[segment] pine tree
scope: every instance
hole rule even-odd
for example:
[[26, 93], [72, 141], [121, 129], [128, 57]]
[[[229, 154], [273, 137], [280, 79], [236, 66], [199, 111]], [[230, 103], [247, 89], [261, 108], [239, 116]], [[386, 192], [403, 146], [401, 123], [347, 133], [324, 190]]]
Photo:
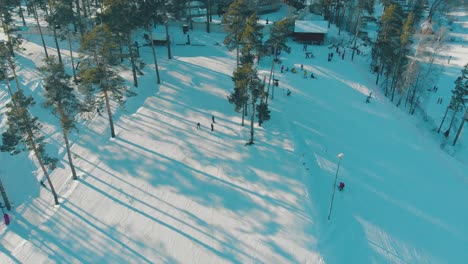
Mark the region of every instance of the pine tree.
[[9, 73], [10, 69], [9, 64], [11, 54], [5, 42], [0, 42], [0, 82], [5, 82], [7, 86], [10, 97], [12, 97], [13, 93], [11, 89], [9, 77]]
[[157, 59], [156, 51], [154, 46], [153, 35], [153, 31], [152, 26], [156, 26], [156, 22], [163, 23], [164, 21], [164, 17], [161, 13], [162, 0], [145, 0], [141, 3], [139, 3], [139, 16], [143, 18], [141, 21], [142, 25], [148, 33], [150, 44], [152, 51], [156, 74], [157, 84], [161, 84], [158, 64]]
[[21, 88], [16, 74], [14, 61], [13, 58], [12, 54], [8, 46], [9, 46], [7, 41], [7, 43], [1, 42], [0, 45], [0, 82], [2, 79], [5, 83], [7, 87], [10, 97], [13, 97], [13, 92], [11, 88], [10, 81], [11, 79], [10, 74], [14, 75], [12, 76], [15, 81], [17, 88], [17, 90], [21, 90]]
[[54, 4], [56, 3], [52, 2], [55, 0], [49, 0], [49, 9], [45, 17], [45, 19], [48, 23], [49, 24], [49, 28], [52, 28], [53, 36], [54, 36], [54, 40], [57, 52], [58, 59], [61, 64], [62, 62], [62, 58], [60, 48], [60, 46], [58, 42], [58, 37], [57, 30], [60, 26], [55, 15]]
[[75, 117], [80, 109], [80, 104], [74, 93], [70, 83], [70, 76], [65, 73], [62, 64], [56, 62], [55, 57], [52, 56], [48, 59], [46, 59], [46, 65], [41, 68], [47, 75], [44, 80], [44, 87], [46, 91], [45, 96], [45, 107], [51, 107], [54, 114], [58, 116], [62, 130], [70, 168], [72, 173], [72, 180], [78, 180], [71, 153], [69, 139], [69, 134], [72, 129], [76, 129], [75, 124]]
[[247, 19], [255, 12], [249, 8], [247, 0], [235, 0], [229, 7], [227, 11], [223, 17], [223, 22], [226, 26], [227, 34], [223, 42], [227, 47], [231, 51], [236, 49], [236, 64], [238, 68], [240, 61], [240, 53], [241, 37], [245, 27]]
[[2, 0], [4, 1], [0, 1], [0, 23], [2, 27], [3, 31], [7, 38], [7, 46], [13, 58], [15, 56], [14, 52], [14, 48], [17, 47], [21, 44], [21, 41], [19, 37], [15, 37], [11, 36], [10, 31], [10, 27], [13, 22], [12, 15], [12, 11], [14, 7], [20, 5], [20, 1], [18, 0]]
[[456, 79], [455, 83], [455, 87], [452, 92], [452, 96], [451, 100], [452, 104], [452, 115], [450, 123], [448, 128], [445, 133], [446, 137], [448, 136], [455, 120], [456, 115], [460, 112], [465, 108], [468, 101], [468, 63], [462, 70], [462, 74]]
[[46, 58], [48, 58], [48, 52], [41, 26], [40, 27], [39, 18], [38, 9], [41, 9], [46, 10], [46, 5], [45, 0], [29, 0], [27, 3], [29, 8], [32, 10], [33, 16], [36, 22], [36, 25], [40, 34], [40, 36], [44, 51]]
[[[85, 32], [81, 16], [81, 12], [80, 0], [74, 0], [76, 11], [77, 12], [73, 12], [76, 14], [76, 19], [73, 15], [74, 25], [77, 24], [80, 32], [80, 36], [83, 37], [84, 32]], [[75, 31], [76, 33], [76, 30]]]
[[254, 121], [256, 106], [257, 101], [261, 94], [263, 90], [263, 85], [260, 79], [256, 70], [255, 69], [251, 69], [251, 73], [249, 77], [248, 86], [250, 92], [251, 108], [250, 138], [248, 143], [246, 144], [250, 145], [254, 144]]
[[244, 46], [248, 45], [251, 53], [255, 54], [257, 61], [260, 61], [260, 57], [264, 54], [263, 35], [263, 26], [258, 23], [257, 18], [257, 14], [253, 13], [247, 20], [246, 25], [242, 33], [241, 37], [241, 41]]
[[462, 130], [465, 123], [468, 122], [468, 107], [465, 111], [465, 113], [461, 121], [455, 137], [453, 142], [452, 145], [455, 146], [460, 136]]
[[72, 41], [71, 30], [68, 26], [74, 22], [74, 12], [72, 8], [73, 0], [51, 0], [50, 2], [51, 12], [49, 18], [59, 29], [60, 33], [58, 34], [62, 37], [66, 36], [67, 37], [72, 67], [73, 77], [76, 84], [78, 82], [76, 74], [73, 52]]
[[266, 121], [270, 120], [270, 112], [271, 112], [268, 107], [268, 104], [266, 103], [262, 100], [257, 106], [257, 115], [259, 123], [259, 126], [262, 126], [263, 122]]
[[2, 196], [4, 204], [5, 204], [5, 208], [9, 211], [11, 210], [11, 205], [8, 198], [7, 194], [2, 181], [1, 180], [0, 178], [0, 192]]
[[36, 101], [31, 97], [26, 97], [21, 89], [13, 94], [11, 102], [6, 105], [8, 110], [6, 114], [8, 119], [7, 124], [8, 126], [7, 131], [2, 134], [2, 144], [0, 147], [0, 151], [5, 152], [10, 152], [12, 155], [17, 154], [26, 149], [33, 152], [45, 176], [53, 195], [55, 204], [59, 205], [58, 197], [48, 173], [48, 169], [54, 169], [58, 160], [56, 158], [52, 158], [46, 153], [44, 137], [41, 132], [41, 125], [38, 120], [38, 118], [31, 115], [29, 111], [30, 107], [34, 105]]
[[391, 101], [393, 102], [396, 90], [399, 85], [400, 81], [400, 77], [404, 70], [404, 66], [407, 62], [406, 56], [409, 52], [409, 45], [413, 42], [411, 42], [410, 38], [413, 32], [414, 17], [413, 13], [409, 13], [407, 18], [404, 24], [401, 32], [397, 58], [397, 60], [394, 66], [394, 70], [392, 78], [391, 90], [392, 94], [391, 97]]
[[263, 93], [264, 85], [258, 76], [257, 70], [254, 67], [255, 52], [258, 52], [258, 43], [261, 42], [261, 35], [255, 34], [255, 30], [256, 18], [253, 14], [248, 21], [241, 38], [244, 45], [242, 47], [240, 60], [242, 61], [242, 65], [237, 68], [233, 75], [233, 80], [235, 84], [234, 92], [228, 97], [229, 101], [235, 105], [235, 109], [237, 110], [243, 107], [242, 121], [242, 127], [244, 124], [244, 116], [247, 110], [249, 99], [251, 104], [251, 120], [250, 139], [246, 145], [254, 144], [254, 120], [257, 100]]
[[117, 102], [122, 106], [125, 102], [125, 98], [136, 95], [125, 85], [124, 79], [117, 74], [111, 67], [110, 63], [113, 58], [112, 52], [118, 45], [109, 28], [105, 25], [98, 25], [90, 32], [84, 34], [81, 43], [81, 49], [89, 55], [82, 60], [80, 75], [82, 80], [81, 86], [88, 100], [86, 103], [91, 106], [87, 109], [94, 109], [97, 101], [99, 103], [103, 98], [106, 107], [112, 139], [115, 137], [115, 133], [110, 102], [111, 99]]
[[[394, 51], [398, 48], [398, 41], [400, 34], [400, 30], [402, 27], [402, 11], [400, 6], [395, 4], [391, 4], [385, 8], [379, 24], [379, 28], [378, 33], [377, 40], [373, 48], [373, 55], [374, 65], [378, 65], [379, 72], [377, 74], [376, 84], [378, 83], [380, 75], [383, 73], [384, 69], [386, 69], [386, 77], [388, 78], [392, 72], [394, 60], [395, 55]], [[388, 96], [388, 88], [386, 85], [385, 91], [385, 95]]]
[[265, 41], [265, 46], [273, 52], [272, 64], [269, 76], [268, 85], [266, 93], [265, 103], [267, 108], [268, 102], [268, 96], [270, 92], [270, 88], [275, 62], [278, 61], [277, 56], [278, 50], [283, 50], [289, 53], [291, 49], [287, 45], [287, 39], [290, 32], [288, 28], [291, 22], [289, 19], [285, 19], [275, 22], [270, 31], [269, 38]]
[[240, 112], [242, 107], [242, 118], [241, 125], [244, 126], [245, 107], [249, 98], [247, 88], [247, 83], [250, 72], [250, 68], [248, 64], [244, 64], [239, 67], [234, 71], [232, 79], [234, 83], [234, 89], [232, 93], [228, 97], [229, 103], [233, 104], [236, 112]]
[[103, 19], [104, 23], [108, 25], [112, 33], [120, 35], [120, 33], [123, 37], [122, 40], [126, 43], [128, 54], [132, 68], [132, 72], [134, 84], [135, 87], [138, 87], [138, 82], [136, 66], [136, 56], [132, 39], [132, 31], [138, 26], [136, 25], [141, 25], [141, 18], [139, 15], [137, 2], [134, 0], [104, 0], [104, 4], [105, 10], [103, 14]]

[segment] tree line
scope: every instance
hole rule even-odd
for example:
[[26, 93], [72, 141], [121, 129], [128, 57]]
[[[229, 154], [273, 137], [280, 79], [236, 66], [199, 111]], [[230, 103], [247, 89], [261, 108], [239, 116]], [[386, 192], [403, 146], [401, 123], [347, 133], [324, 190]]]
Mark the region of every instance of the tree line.
[[[434, 21], [444, 19], [446, 13], [462, 2], [457, 0], [432, 0], [428, 1], [418, 0], [412, 0], [406, 1], [406, 5], [402, 5], [401, 1], [387, 0], [380, 0], [380, 4], [384, 7], [383, 13], [379, 19], [375, 19], [374, 14], [375, 0], [321, 0], [319, 8], [329, 23], [334, 24], [338, 27], [340, 33], [342, 28], [353, 35], [350, 45], [353, 50], [352, 60], [357, 49], [357, 40], [361, 38], [372, 47], [370, 67], [376, 78], [375, 82], [382, 89], [385, 96], [398, 107], [404, 107], [410, 115], [414, 114], [424, 99], [430, 96], [438, 89], [435, 84], [443, 68], [438, 57], [445, 48], [445, 40], [447, 36], [447, 29], [441, 26], [437, 31], [430, 27]], [[440, 133], [446, 120], [447, 114], [451, 112], [449, 125], [444, 128], [444, 136], [448, 138], [458, 119], [460, 124], [452, 144], [456, 144], [466, 118], [466, 104], [468, 100], [468, 93], [466, 71], [466, 64], [461, 75], [456, 79], [451, 98], [437, 132]], [[377, 26], [377, 36], [375, 41], [369, 41], [366, 31], [362, 29], [362, 25], [369, 22], [375, 22]], [[423, 23], [429, 27], [426, 29], [420, 27]]]

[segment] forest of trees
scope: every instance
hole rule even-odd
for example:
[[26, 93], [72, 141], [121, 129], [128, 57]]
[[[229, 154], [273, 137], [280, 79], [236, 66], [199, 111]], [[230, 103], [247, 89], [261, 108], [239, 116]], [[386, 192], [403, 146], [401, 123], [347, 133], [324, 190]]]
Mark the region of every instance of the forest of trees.
[[[362, 38], [363, 42], [372, 47], [370, 68], [376, 77], [376, 82], [390, 101], [395, 103], [396, 107], [404, 107], [412, 116], [417, 111], [424, 111], [420, 104], [429, 96], [437, 82], [438, 77], [443, 69], [441, 64], [436, 62], [437, 57], [445, 47], [445, 43], [447, 36], [447, 29], [443, 27], [433, 30], [421, 30], [420, 25], [424, 23], [431, 25], [434, 19], [445, 19], [447, 11], [462, 3], [458, 0], [409, 0], [403, 6], [401, 1], [387, 0], [359, 0], [353, 1], [331, 0], [321, 0], [320, 10], [323, 10], [323, 14], [330, 24], [335, 24], [341, 32], [342, 28], [354, 36], [350, 43], [341, 43], [350, 46], [353, 50], [352, 59], [357, 48], [357, 39]], [[441, 132], [447, 115], [451, 113], [449, 125], [445, 127], [443, 135], [448, 138], [457, 121], [460, 125], [453, 142], [455, 146], [466, 118], [466, 105], [468, 98], [466, 75], [466, 65], [465, 69], [455, 82], [452, 98], [437, 132]], [[377, 26], [377, 36], [375, 40], [368, 40], [366, 33], [362, 28], [363, 23], [375, 22]], [[383, 4], [383, 13], [377, 21], [374, 16], [374, 8], [377, 3]]]
[[[170, 19], [185, 19], [183, 11], [189, 1], [182, 0], [1, 0], [0, 5], [0, 23], [7, 39], [0, 43], [0, 82], [7, 88], [10, 99], [6, 114], [8, 118], [6, 131], [2, 133], [1, 151], [15, 155], [23, 151], [30, 151], [36, 159], [53, 194], [55, 203], [60, 203], [49, 175], [59, 161], [47, 154], [47, 143], [41, 131], [41, 122], [30, 109], [37, 102], [31, 97], [26, 95], [16, 72], [16, 52], [21, 49], [21, 35], [14, 35], [14, 17], [19, 17], [26, 26], [25, 15], [34, 18], [44, 51], [44, 66], [40, 69], [43, 74], [44, 101], [39, 103], [50, 109], [59, 122], [67, 154], [72, 179], [77, 179], [70, 148], [69, 135], [76, 132], [77, 117], [87, 113], [106, 112], [112, 138], [116, 136], [111, 108], [112, 100], [121, 106], [135, 93], [116, 70], [117, 65], [126, 64], [131, 67], [133, 86], [138, 87], [138, 79], [144, 64], [139, 56], [139, 46], [134, 44], [133, 34], [139, 29], [147, 32], [155, 68], [156, 80], [155, 87], [161, 83], [158, 61], [153, 41], [152, 28], [158, 25], [164, 26], [166, 33], [167, 58], [172, 60], [172, 55], [168, 24]], [[443, 47], [446, 31], [442, 28], [431, 34], [422, 34], [418, 26], [424, 21], [431, 21], [445, 12], [458, 0], [429, 0], [410, 0], [404, 8], [393, 0], [380, 0], [385, 9], [378, 21], [374, 16], [374, 7], [379, 0], [320, 0], [318, 8], [325, 19], [353, 37], [347, 45], [356, 51], [359, 39], [367, 40], [365, 33], [361, 28], [366, 23], [377, 23], [377, 38], [370, 42], [372, 50], [370, 67], [375, 75], [377, 83], [391, 102], [413, 114], [419, 109], [420, 100], [434, 84], [436, 76], [442, 70], [435, 62], [436, 56]], [[233, 89], [227, 99], [242, 116], [241, 126], [244, 126], [244, 117], [250, 117], [250, 136], [246, 145], [254, 144], [255, 118], [260, 126], [270, 119], [269, 100], [273, 69], [277, 59], [275, 55], [279, 50], [288, 51], [288, 40], [291, 17], [275, 22], [270, 28], [270, 34], [264, 39], [262, 26], [258, 22], [258, 17], [250, 0], [217, 1], [206, 0], [208, 33], [213, 10], [223, 11], [223, 22], [226, 28], [224, 43], [229, 50], [236, 51], [236, 67], [232, 75]], [[455, 82], [452, 99], [437, 131], [449, 138], [451, 130], [456, 129], [453, 145], [457, 142], [467, 114], [468, 88], [468, 70], [467, 65]], [[263, 59], [271, 60], [272, 65], [269, 78], [260, 79], [257, 70], [258, 62]], [[46, 45], [43, 34], [42, 21], [46, 21], [49, 25], [47, 29], [55, 39], [53, 50]], [[60, 40], [67, 40], [71, 61], [65, 63], [61, 56]], [[79, 73], [75, 61], [77, 57], [71, 44], [79, 42], [80, 62]], [[11, 208], [0, 181], [0, 188], [6, 207]], [[290, 1], [302, 6], [305, 1]], [[427, 7], [429, 15], [423, 15]]]

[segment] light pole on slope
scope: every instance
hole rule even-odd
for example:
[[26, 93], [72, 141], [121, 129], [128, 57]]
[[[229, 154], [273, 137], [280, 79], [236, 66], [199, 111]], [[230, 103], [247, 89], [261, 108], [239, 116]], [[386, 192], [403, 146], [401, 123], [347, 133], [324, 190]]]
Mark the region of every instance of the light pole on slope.
[[336, 189], [336, 186], [338, 175], [339, 170], [341, 161], [344, 155], [343, 153], [339, 153], [337, 156], [338, 160], [339, 158], [338, 163], [335, 178], [333, 189], [331, 201], [330, 206], [328, 217], [328, 220], [330, 220], [333, 206], [334, 197]]

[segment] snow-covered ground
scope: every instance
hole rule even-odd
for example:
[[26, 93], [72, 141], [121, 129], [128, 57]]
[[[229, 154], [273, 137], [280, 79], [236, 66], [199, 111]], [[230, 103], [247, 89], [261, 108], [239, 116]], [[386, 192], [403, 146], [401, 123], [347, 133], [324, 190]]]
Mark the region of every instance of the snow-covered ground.
[[[468, 163], [468, 132], [465, 128], [457, 147], [441, 149], [439, 137], [432, 131], [432, 123], [420, 121], [397, 108], [385, 98], [374, 84], [375, 76], [369, 74], [368, 56], [358, 56], [350, 60], [351, 50], [347, 50], [344, 60], [337, 56], [327, 63], [328, 46], [308, 46], [316, 58], [305, 59], [302, 45], [291, 42], [292, 54], [280, 54], [285, 67], [301, 67], [315, 74], [316, 79], [303, 78], [303, 73], [279, 72], [280, 65], [275, 66], [275, 77], [280, 81], [269, 101], [272, 119], [255, 129], [255, 146], [244, 146], [249, 136], [249, 126], [240, 126], [241, 117], [226, 100], [233, 87], [231, 76], [235, 66], [235, 54], [218, 45], [224, 39], [221, 33], [190, 32], [193, 46], [173, 45], [174, 58], [168, 61], [165, 47], [157, 47], [162, 83], [156, 86], [150, 48], [144, 46], [139, 50], [147, 64], [135, 97], [130, 99], [125, 109], [115, 108], [116, 139], [111, 139], [106, 119], [98, 115], [82, 123], [72, 139], [75, 164], [80, 175], [79, 182], [71, 181], [60, 132], [54, 117], [40, 105], [42, 92], [38, 67], [44, 53], [37, 36], [24, 34], [26, 50], [17, 56], [20, 80], [28, 92], [36, 97], [38, 104], [32, 111], [45, 123], [44, 132], [52, 144], [50, 151], [61, 156], [61, 165], [50, 175], [60, 195], [61, 207], [54, 207], [49, 189], [37, 184], [42, 175], [27, 153], [14, 156], [1, 152], [0, 176], [14, 205], [9, 226], [1, 226], [0, 263], [463, 263], [468, 257]], [[467, 48], [465, 43], [450, 43], [453, 59], [438, 82], [440, 95], [448, 96], [455, 80], [466, 61]], [[327, 220], [335, 176], [346, 184], [344, 192], [336, 192], [331, 217]], [[9, 101], [6, 89], [0, 90], [0, 128], [5, 129], [5, 104]], [[428, 104], [428, 112], [435, 122], [439, 122], [445, 106]], [[268, 77], [272, 58], [264, 58], [259, 67], [260, 75]], [[176, 39], [185, 39], [180, 28], [171, 28], [171, 36]], [[363, 102], [371, 89], [375, 97], [369, 105]], [[69, 60], [66, 42], [62, 42], [64, 61]], [[130, 69], [122, 69], [122, 74], [131, 80]], [[216, 120], [213, 133], [209, 128], [213, 114]], [[338, 153], [344, 153], [338, 170]], [[291, 96], [286, 96], [286, 89], [292, 90]], [[196, 129], [197, 122], [201, 122], [201, 130]], [[53, 47], [49, 36], [46, 41]]]

